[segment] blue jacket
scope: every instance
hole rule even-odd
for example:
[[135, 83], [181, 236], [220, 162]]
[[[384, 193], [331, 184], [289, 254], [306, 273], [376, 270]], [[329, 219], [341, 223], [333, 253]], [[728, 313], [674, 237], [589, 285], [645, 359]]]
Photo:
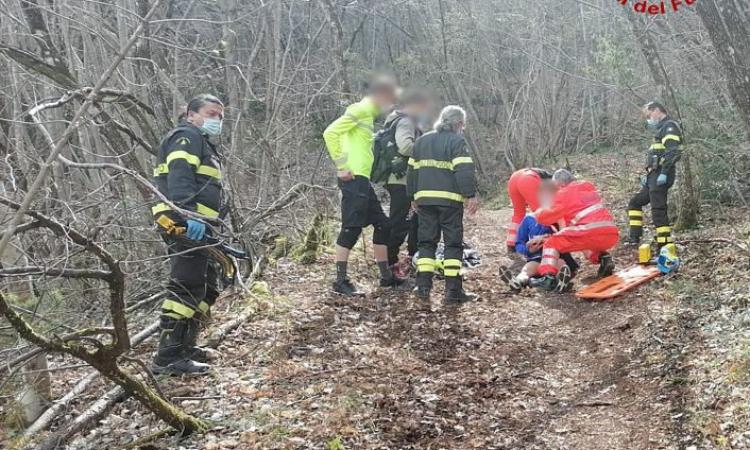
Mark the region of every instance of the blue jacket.
[[530, 240], [538, 236], [549, 234], [552, 234], [553, 232], [551, 227], [539, 224], [533, 216], [527, 215], [522, 222], [519, 227], [517, 234], [516, 252], [526, 257], [528, 261], [537, 261], [541, 260], [542, 252], [541, 250], [534, 253], [530, 253], [526, 245]]

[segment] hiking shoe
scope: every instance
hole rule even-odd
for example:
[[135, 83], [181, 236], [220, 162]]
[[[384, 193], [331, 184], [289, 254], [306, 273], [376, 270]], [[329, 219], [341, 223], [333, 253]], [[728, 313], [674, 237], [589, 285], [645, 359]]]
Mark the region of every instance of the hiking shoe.
[[449, 290], [445, 292], [443, 303], [447, 305], [457, 305], [465, 303], [471, 301], [475, 300], [479, 297], [475, 294], [467, 292], [462, 289], [460, 290]]
[[402, 286], [406, 283], [405, 279], [398, 277], [393, 274], [387, 278], [380, 278], [380, 287], [387, 288], [397, 288]]
[[188, 375], [194, 376], [207, 375], [211, 368], [210, 365], [183, 358], [164, 365], [157, 364], [156, 362], [152, 363], [151, 370], [154, 374], [161, 375], [177, 376]]
[[429, 301], [430, 299], [431, 290], [429, 288], [423, 287], [416, 287], [413, 291], [417, 298], [421, 300]]
[[506, 246], [507, 250], [507, 254], [510, 255], [517, 254], [515, 245], [511, 246], [512, 245], [508, 245]]
[[559, 293], [564, 293], [570, 291], [572, 288], [572, 272], [568, 266], [562, 266], [556, 277], [557, 281], [557, 285], [555, 291]]
[[517, 277], [513, 276], [513, 272], [506, 266], [501, 266], [499, 270], [499, 275], [502, 281], [506, 283], [514, 293], [520, 292], [523, 289], [524, 285]]
[[528, 284], [517, 277], [514, 277], [512, 281], [508, 284], [513, 292], [518, 293], [522, 291], [524, 287]]
[[529, 285], [534, 288], [551, 292], [555, 291], [557, 289], [558, 283], [557, 277], [554, 275], [548, 274], [543, 276], [531, 279]]
[[507, 284], [511, 282], [514, 277], [512, 272], [510, 268], [504, 265], [499, 267], [499, 269], [498, 273], [501, 280]]
[[607, 253], [603, 253], [600, 257], [599, 265], [598, 274], [597, 273], [598, 278], [602, 278], [610, 276], [614, 273], [615, 265], [614, 261], [611, 255]]
[[333, 291], [338, 294], [348, 297], [362, 297], [365, 295], [364, 292], [358, 290], [354, 284], [348, 279], [344, 279], [342, 280], [338, 280], [333, 283]]

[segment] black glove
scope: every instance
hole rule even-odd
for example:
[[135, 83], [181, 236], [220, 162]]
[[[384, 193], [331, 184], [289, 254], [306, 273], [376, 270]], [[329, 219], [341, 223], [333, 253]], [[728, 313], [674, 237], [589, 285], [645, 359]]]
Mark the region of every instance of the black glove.
[[395, 157], [391, 163], [391, 173], [399, 178], [405, 176], [408, 168], [408, 163], [406, 159], [401, 157]]

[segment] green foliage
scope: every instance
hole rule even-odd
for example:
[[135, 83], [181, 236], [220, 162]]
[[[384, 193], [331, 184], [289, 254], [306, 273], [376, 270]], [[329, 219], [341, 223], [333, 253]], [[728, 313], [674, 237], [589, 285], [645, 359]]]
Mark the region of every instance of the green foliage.
[[690, 146], [689, 150], [694, 157], [699, 191], [703, 202], [714, 204], [733, 205], [742, 205], [738, 192], [747, 195], [748, 188], [740, 183], [750, 168], [750, 160], [746, 157], [744, 152], [731, 152], [726, 150], [739, 148], [738, 143], [727, 138], [715, 137], [700, 139], [688, 144]]
[[[9, 304], [16, 305], [28, 309], [34, 309], [39, 301], [37, 297], [28, 294], [28, 292], [24, 293], [16, 292], [18, 293], [11, 292], [7, 292], [3, 294], [6, 300]], [[50, 291], [50, 295], [53, 299], [57, 298], [58, 302], [60, 296], [59, 291]]]
[[593, 52], [593, 64], [585, 69], [590, 75], [609, 82], [624, 85], [632, 85], [636, 79], [634, 68], [638, 66], [632, 57], [633, 51], [625, 47], [621, 40], [616, 40], [609, 36], [602, 36], [597, 39], [595, 45]]
[[326, 449], [329, 450], [345, 450], [345, 446], [344, 445], [341, 436], [337, 436], [327, 442], [326, 445]]

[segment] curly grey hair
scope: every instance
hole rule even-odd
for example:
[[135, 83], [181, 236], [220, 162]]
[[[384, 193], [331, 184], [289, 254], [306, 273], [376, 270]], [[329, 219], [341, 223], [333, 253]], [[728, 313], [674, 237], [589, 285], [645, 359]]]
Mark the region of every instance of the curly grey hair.
[[439, 132], [447, 131], [458, 132], [465, 123], [466, 119], [466, 113], [464, 109], [455, 105], [450, 105], [443, 108], [437, 121], [434, 126], [434, 129]]
[[555, 184], [561, 186], [566, 186], [574, 181], [575, 179], [574, 175], [569, 171], [565, 169], [559, 169], [554, 172], [552, 179]]

